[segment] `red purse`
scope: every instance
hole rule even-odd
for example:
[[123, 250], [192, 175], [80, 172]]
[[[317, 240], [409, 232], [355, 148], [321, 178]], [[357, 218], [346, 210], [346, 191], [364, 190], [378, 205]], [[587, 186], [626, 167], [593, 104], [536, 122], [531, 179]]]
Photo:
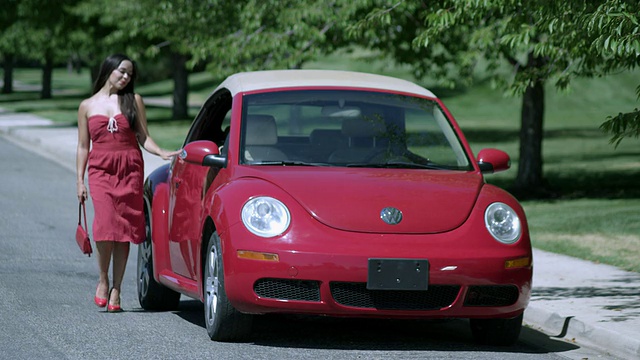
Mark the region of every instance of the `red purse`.
[[[87, 219], [86, 214], [86, 210], [84, 202], [80, 202], [79, 205], [79, 216], [77, 228], [76, 233], [76, 241], [81, 251], [86, 254], [90, 257], [92, 253], [92, 247], [90, 242], [90, 238], [88, 234]], [[84, 228], [81, 222], [84, 214]]]

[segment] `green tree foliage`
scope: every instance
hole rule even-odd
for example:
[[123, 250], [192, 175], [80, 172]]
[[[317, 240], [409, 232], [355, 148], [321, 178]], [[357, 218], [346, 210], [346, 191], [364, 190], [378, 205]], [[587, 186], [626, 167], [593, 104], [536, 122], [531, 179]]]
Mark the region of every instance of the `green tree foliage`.
[[344, 29], [352, 5], [348, 2], [320, 3], [316, 0], [251, 0], [241, 1], [219, 0], [141, 0], [134, 2], [123, 0], [114, 0], [109, 12], [105, 14], [100, 0], [84, 0], [80, 8], [83, 13], [100, 14], [100, 23], [117, 28], [101, 41], [115, 45], [128, 40], [132, 55], [141, 50], [148, 55], [157, 55], [165, 48], [188, 57], [187, 67], [191, 68], [197, 64], [206, 64], [210, 70], [224, 76], [235, 72], [271, 68], [294, 68], [306, 61], [333, 48], [345, 37], [337, 35], [337, 29]]
[[188, 70], [196, 63], [187, 61], [191, 58], [194, 43], [204, 38], [215, 37], [217, 31], [221, 30], [222, 18], [214, 10], [220, 1], [164, 0], [141, 0], [137, 1], [113, 0], [106, 9], [102, 0], [83, 0], [72, 11], [82, 17], [87, 27], [93, 29], [92, 33], [99, 44], [98, 52], [102, 56], [92, 62], [99, 63], [108, 53], [121, 52], [126, 53], [135, 58], [142, 58], [163, 56], [169, 60], [174, 82], [173, 118], [188, 118]]
[[[113, 47], [112, 51], [126, 46], [121, 50], [133, 56], [144, 55], [154, 57], [165, 53], [173, 62], [174, 74], [174, 118], [186, 117], [187, 70], [204, 63], [208, 70], [222, 78], [234, 72], [274, 68], [296, 68], [306, 61], [337, 46], [344, 37], [338, 35], [345, 25], [352, 5], [348, 2], [333, 2], [320, 5], [316, 0], [253, 0], [241, 1], [219, 0], [141, 0], [137, 1], [113, 0], [106, 9], [101, 0], [83, 0], [74, 10], [77, 15], [82, 15], [89, 27], [97, 23], [101, 28], [110, 30], [99, 40], [104, 46]], [[176, 103], [184, 110], [176, 111]]]
[[2, 18], [2, 32], [0, 36], [0, 50], [4, 53], [17, 58], [40, 62], [43, 67], [43, 76], [41, 98], [51, 98], [51, 91], [52, 71], [55, 64], [66, 61], [76, 44], [73, 40], [73, 36], [76, 20], [66, 9], [80, 0], [60, 0], [53, 6], [48, 0], [27, 0], [3, 2], [3, 12], [6, 4], [7, 11]]
[[318, 2], [317, 0], [248, 0], [241, 2], [222, 1], [231, 5], [220, 13], [220, 30], [215, 32], [215, 36], [206, 37], [192, 46], [192, 54], [195, 61], [206, 61], [210, 70], [225, 75], [235, 72], [263, 69], [298, 68], [305, 62], [328, 52], [344, 43], [345, 37], [342, 33], [353, 7], [352, 2], [344, 1]]
[[[592, 13], [583, 14], [579, 20], [583, 28], [587, 30], [590, 37], [590, 42], [587, 55], [585, 56], [594, 60], [586, 63], [584, 71], [587, 75], [605, 75], [623, 69], [629, 70], [640, 66], [640, 3], [636, 1], [617, 1], [605, 1]], [[621, 112], [617, 115], [608, 117], [600, 128], [611, 135], [611, 142], [617, 146], [624, 137], [640, 137], [640, 110], [636, 108], [626, 112]], [[636, 89], [637, 98], [640, 99], [640, 84]]]
[[[604, 2], [536, 0], [471, 0], [405, 1], [361, 0], [360, 4], [369, 10], [351, 28], [351, 34], [402, 63], [411, 65], [417, 77], [428, 75], [449, 86], [471, 83], [479, 65], [483, 65], [483, 71], [496, 86], [523, 98], [520, 143], [520, 163], [515, 187], [525, 191], [543, 187], [542, 166], [542, 129], [544, 106], [544, 84], [551, 81], [559, 88], [565, 88], [573, 77], [605, 74], [620, 68], [632, 68], [638, 66], [638, 1], [613, 0]], [[627, 125], [604, 125], [605, 129], [621, 135], [633, 127], [632, 116], [620, 115], [616, 120]], [[635, 128], [637, 134], [637, 110]]]

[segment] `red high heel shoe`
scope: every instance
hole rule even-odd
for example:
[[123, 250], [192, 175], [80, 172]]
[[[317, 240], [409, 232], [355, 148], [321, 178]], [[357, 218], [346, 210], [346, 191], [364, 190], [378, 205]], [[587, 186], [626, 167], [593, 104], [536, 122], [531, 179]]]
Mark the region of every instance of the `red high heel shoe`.
[[98, 307], [102, 308], [106, 306], [107, 306], [108, 300], [107, 298], [101, 298], [97, 296], [94, 296], [94, 302]]
[[94, 296], [94, 301], [97, 306], [101, 308], [107, 306], [108, 299], [104, 298], [100, 298], [96, 296]]
[[[120, 305], [113, 305], [109, 303], [107, 306], [107, 312], [113, 312], [111, 313], [117, 312], [121, 312], [123, 311]], [[109, 292], [108, 298], [110, 301], [111, 297], [111, 293], [114, 289], [112, 288]]]

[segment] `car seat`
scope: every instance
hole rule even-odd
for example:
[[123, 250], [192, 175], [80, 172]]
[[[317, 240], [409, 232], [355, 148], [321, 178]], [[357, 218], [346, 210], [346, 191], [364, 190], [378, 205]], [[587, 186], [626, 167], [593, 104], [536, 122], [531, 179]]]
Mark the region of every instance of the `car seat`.
[[276, 146], [278, 142], [277, 128], [275, 118], [270, 115], [254, 114], [256, 115], [247, 115], [246, 120], [245, 147], [244, 157], [247, 162], [276, 161], [280, 161], [287, 160], [287, 156]]
[[386, 128], [384, 123], [381, 119], [365, 118], [360, 117], [356, 118], [348, 118], [343, 121], [342, 128], [342, 135], [348, 138], [347, 146], [333, 152], [329, 157], [329, 162], [334, 163], [357, 163], [369, 161], [376, 154], [383, 150], [380, 146], [384, 141], [385, 145], [387, 142], [384, 136]]

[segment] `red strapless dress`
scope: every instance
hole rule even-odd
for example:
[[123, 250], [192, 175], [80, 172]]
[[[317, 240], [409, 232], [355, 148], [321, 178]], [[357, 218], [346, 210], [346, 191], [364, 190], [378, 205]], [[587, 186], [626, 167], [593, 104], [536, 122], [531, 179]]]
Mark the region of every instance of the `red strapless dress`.
[[124, 242], [128, 241], [138, 245], [145, 240], [145, 221], [143, 209], [143, 186], [144, 168], [142, 154], [136, 138], [135, 132], [130, 128], [127, 118], [121, 113], [112, 118], [102, 115], [93, 115], [88, 120], [89, 131], [92, 144], [88, 162], [88, 172], [89, 188], [94, 207], [93, 238], [97, 241], [113, 241]]

